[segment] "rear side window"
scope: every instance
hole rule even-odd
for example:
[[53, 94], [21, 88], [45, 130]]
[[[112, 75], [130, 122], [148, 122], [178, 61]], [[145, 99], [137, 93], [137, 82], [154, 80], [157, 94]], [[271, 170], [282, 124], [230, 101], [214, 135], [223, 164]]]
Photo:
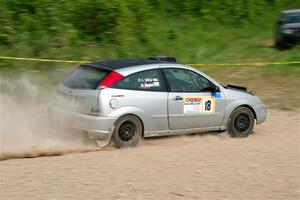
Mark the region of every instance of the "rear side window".
[[115, 88], [132, 90], [136, 90], [153, 91], [160, 91], [164, 90], [164, 87], [161, 74], [159, 70], [155, 69], [151, 69], [153, 70], [147, 70], [139, 72], [129, 75], [118, 82], [112, 87]]
[[97, 88], [99, 84], [105, 77], [108, 73], [107, 71], [93, 67], [87, 66], [80, 66], [63, 81], [63, 85], [69, 88], [74, 89], [83, 89], [90, 90], [97, 89]]

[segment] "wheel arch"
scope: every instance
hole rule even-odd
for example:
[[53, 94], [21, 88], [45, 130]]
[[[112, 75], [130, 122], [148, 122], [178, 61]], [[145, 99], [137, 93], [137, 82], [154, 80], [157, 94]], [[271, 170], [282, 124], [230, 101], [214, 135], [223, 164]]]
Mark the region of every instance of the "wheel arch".
[[255, 111], [252, 106], [251, 106], [247, 104], [243, 104], [241, 105], [240, 105], [233, 110], [232, 112], [238, 108], [241, 107], [245, 107], [249, 109], [253, 114], [254, 115], [254, 119], [257, 119], [257, 116]]
[[121, 118], [127, 116], [133, 116], [137, 118], [138, 118], [141, 123], [142, 127], [142, 137], [144, 137], [144, 123], [142, 119], [140, 119], [142, 118], [137, 115], [132, 113], [127, 113], [125, 114], [124, 114], [118, 117], [118, 118], [114, 123], [115, 126], [116, 124], [116, 122]]
[[255, 112], [254, 105], [249, 100], [245, 99], [240, 99], [238, 100], [233, 102], [227, 105], [226, 106], [225, 116], [223, 122], [222, 121], [222, 126], [227, 126], [227, 123], [230, 116], [233, 111], [240, 107], [245, 107], [249, 109], [252, 113], [254, 116], [255, 120], [257, 120], [257, 113]]
[[116, 120], [125, 115], [132, 115], [138, 117], [141, 122], [143, 126], [143, 136], [147, 135], [144, 133], [148, 131], [150, 131], [156, 128], [151, 115], [147, 113], [142, 109], [138, 107], [132, 106], [125, 106], [117, 109], [110, 113], [110, 116], [114, 117]]

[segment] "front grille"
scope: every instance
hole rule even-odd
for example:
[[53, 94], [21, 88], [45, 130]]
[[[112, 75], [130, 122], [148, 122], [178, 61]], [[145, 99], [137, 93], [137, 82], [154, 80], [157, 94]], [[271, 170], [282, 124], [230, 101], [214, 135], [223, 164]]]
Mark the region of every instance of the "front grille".
[[293, 32], [294, 31], [292, 35], [296, 36], [300, 36], [300, 28], [292, 28]]

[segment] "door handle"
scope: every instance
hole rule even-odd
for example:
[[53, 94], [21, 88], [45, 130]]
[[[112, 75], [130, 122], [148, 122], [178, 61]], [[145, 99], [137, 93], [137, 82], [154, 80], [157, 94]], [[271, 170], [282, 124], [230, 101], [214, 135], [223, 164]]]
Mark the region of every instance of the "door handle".
[[180, 96], [176, 96], [176, 97], [172, 99], [174, 100], [182, 100], [184, 99]]

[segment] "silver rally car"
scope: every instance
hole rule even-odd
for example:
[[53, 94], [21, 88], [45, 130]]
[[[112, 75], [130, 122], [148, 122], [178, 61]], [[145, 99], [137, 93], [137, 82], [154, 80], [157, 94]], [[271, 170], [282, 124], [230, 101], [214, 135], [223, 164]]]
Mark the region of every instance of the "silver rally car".
[[259, 98], [245, 88], [231, 85], [223, 86], [205, 74], [195, 68], [177, 63], [175, 58], [171, 57], [158, 56], [145, 59], [127, 59], [104, 61], [82, 64], [73, 70], [62, 82], [58, 87], [55, 102], [49, 108], [49, 115], [53, 122], [84, 131], [101, 146], [107, 146], [112, 139], [118, 148], [136, 146], [142, 137], [148, 137], [214, 131], [223, 131], [227, 130], [232, 137], [247, 137], [252, 131], [255, 123], [260, 124], [266, 120], [266, 108]]

